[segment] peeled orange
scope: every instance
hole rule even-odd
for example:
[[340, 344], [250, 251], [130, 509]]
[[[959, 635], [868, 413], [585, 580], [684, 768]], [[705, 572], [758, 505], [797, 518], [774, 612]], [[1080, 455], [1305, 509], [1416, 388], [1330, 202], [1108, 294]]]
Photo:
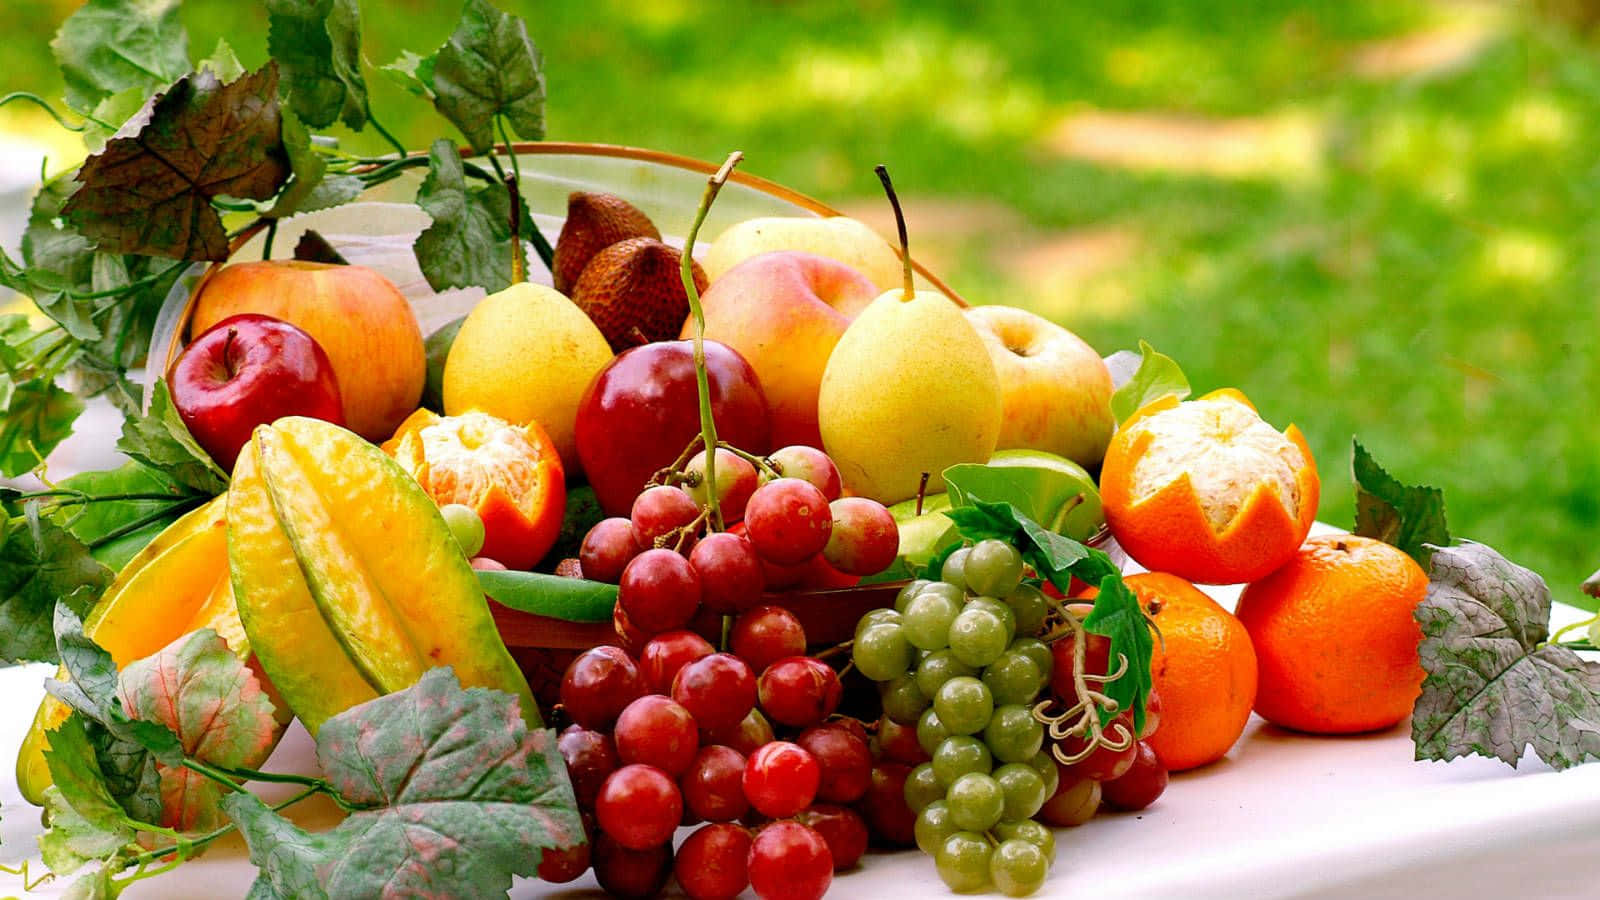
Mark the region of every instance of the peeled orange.
[[439, 506], [458, 502], [475, 510], [482, 521], [485, 534], [481, 555], [513, 569], [530, 569], [550, 550], [558, 536], [565, 506], [565, 478], [561, 459], [550, 437], [536, 421], [516, 426], [492, 415], [475, 411], [443, 417], [425, 409], [414, 412], [382, 448], [405, 468]]

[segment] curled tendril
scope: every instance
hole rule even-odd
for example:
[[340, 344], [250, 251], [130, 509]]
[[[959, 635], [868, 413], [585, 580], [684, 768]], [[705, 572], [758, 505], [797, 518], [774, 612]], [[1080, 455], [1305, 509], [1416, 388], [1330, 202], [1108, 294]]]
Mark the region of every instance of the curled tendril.
[[[1052, 741], [1051, 755], [1064, 766], [1082, 761], [1101, 748], [1116, 752], [1127, 750], [1136, 741], [1136, 735], [1122, 722], [1113, 720], [1108, 727], [1102, 724], [1101, 710], [1114, 714], [1119, 708], [1118, 702], [1095, 688], [1116, 680], [1127, 672], [1129, 664], [1126, 655], [1118, 653], [1114, 672], [1104, 675], [1087, 674], [1083, 669], [1086, 652], [1087, 632], [1073, 615], [1064, 614], [1064, 627], [1056, 632], [1056, 638], [1065, 639], [1069, 632], [1074, 643], [1073, 666], [1073, 682], [1078, 702], [1064, 711], [1050, 712], [1055, 700], [1046, 698], [1031, 709], [1033, 718], [1045, 726]], [[1064, 751], [1062, 742], [1068, 739], [1082, 740], [1084, 746], [1070, 754]]]

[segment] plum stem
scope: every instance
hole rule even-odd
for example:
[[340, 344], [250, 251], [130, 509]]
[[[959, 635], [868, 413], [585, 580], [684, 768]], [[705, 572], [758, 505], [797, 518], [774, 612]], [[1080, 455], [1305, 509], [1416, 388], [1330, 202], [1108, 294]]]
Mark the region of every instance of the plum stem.
[[704, 347], [705, 318], [698, 289], [693, 276], [693, 260], [692, 253], [697, 235], [720, 189], [742, 158], [742, 152], [736, 150], [730, 153], [720, 168], [708, 178], [707, 186], [684, 244], [680, 260], [681, 276], [694, 323], [693, 341], [695, 369], [699, 399], [702, 439], [706, 455], [705, 472], [711, 517], [711, 531], [722, 531], [724, 526], [717, 494], [715, 473], [717, 437], [711, 405], [709, 383]]
[[895, 215], [903, 273], [903, 301], [912, 301], [914, 294], [913, 269], [908, 244], [908, 231], [903, 211], [886, 166], [879, 163], [874, 169], [883, 185]]

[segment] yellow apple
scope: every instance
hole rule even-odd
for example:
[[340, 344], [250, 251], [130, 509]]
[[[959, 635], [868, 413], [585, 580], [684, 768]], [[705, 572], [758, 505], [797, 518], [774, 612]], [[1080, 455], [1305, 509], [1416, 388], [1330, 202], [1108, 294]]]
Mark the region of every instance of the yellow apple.
[[1048, 451], [1089, 467], [1101, 461], [1115, 425], [1109, 402], [1113, 390], [1111, 376], [1099, 353], [1072, 332], [1034, 313], [1008, 306], [982, 306], [966, 309], [965, 314], [982, 339], [992, 359], [1001, 387], [1003, 409], [998, 449], [1026, 448]]
[[702, 263], [707, 277], [714, 282], [742, 261], [762, 253], [784, 250], [802, 251], [834, 259], [855, 269], [871, 281], [881, 293], [902, 284], [902, 265], [898, 252], [869, 227], [856, 219], [840, 217], [766, 217], [747, 220], [725, 230], [710, 247]]
[[[705, 338], [725, 343], [744, 357], [754, 369], [768, 401], [774, 448], [798, 443], [822, 448], [817, 409], [819, 388], [830, 354], [850, 323], [879, 293], [872, 283], [851, 267], [829, 258], [804, 252], [783, 251], [758, 254], [733, 267], [712, 284], [701, 299], [706, 318]], [[692, 337], [692, 322], [685, 322], [682, 337]]]

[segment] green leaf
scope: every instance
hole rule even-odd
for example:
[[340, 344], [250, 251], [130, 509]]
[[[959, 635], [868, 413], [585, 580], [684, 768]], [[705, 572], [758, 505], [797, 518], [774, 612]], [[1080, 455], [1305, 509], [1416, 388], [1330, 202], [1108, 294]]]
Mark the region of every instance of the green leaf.
[[1543, 762], [1559, 770], [1600, 757], [1600, 662], [1585, 660], [1566, 647], [1546, 643], [1552, 599], [1542, 577], [1509, 561], [1487, 545], [1466, 542], [1459, 546], [1434, 548], [1428, 594], [1415, 613], [1424, 635], [1418, 651], [1426, 676], [1412, 716], [1412, 735], [1417, 760], [1448, 760], [1470, 754], [1496, 758], [1515, 768], [1529, 745]]
[[416, 240], [413, 251], [428, 282], [434, 290], [480, 286], [493, 294], [511, 284], [512, 252], [508, 192], [498, 185], [468, 189], [461, 158], [453, 143], [442, 138], [431, 146], [429, 171], [418, 191], [417, 203], [434, 221]]
[[71, 228], [60, 218], [62, 209], [77, 187], [74, 170], [44, 182], [35, 196], [20, 246], [23, 259], [35, 281], [57, 289], [82, 288], [90, 285], [94, 252], [91, 242]]
[[433, 669], [411, 688], [372, 700], [330, 719], [319, 731], [317, 753], [327, 780], [354, 811], [333, 830], [310, 834], [277, 815], [251, 793], [233, 793], [222, 803], [244, 836], [260, 874], [250, 896], [290, 898], [408, 896], [439, 894], [479, 897], [504, 895], [514, 875], [532, 875], [545, 847], [568, 846], [584, 836], [553, 730], [528, 731], [514, 697], [482, 688], [462, 689], [450, 669]]
[[1450, 542], [1442, 491], [1435, 487], [1403, 485], [1381, 467], [1358, 441], [1353, 441], [1352, 468], [1356, 491], [1355, 534], [1386, 542], [1404, 551], [1427, 570], [1432, 553], [1431, 546], [1447, 546]]
[[0, 660], [56, 662], [58, 658], [53, 626], [58, 600], [65, 607], [80, 614], [88, 609], [111, 581], [111, 572], [92, 558], [86, 546], [57, 524], [39, 517], [37, 505], [29, 503], [21, 517], [0, 520]]
[[350, 263], [320, 233], [313, 229], [306, 229], [294, 247], [293, 258], [297, 260], [323, 263], [331, 265], [346, 265]]
[[603, 622], [611, 620], [618, 590], [616, 585], [537, 572], [513, 571], [477, 571], [478, 580], [485, 593], [501, 605], [528, 613], [575, 622]]
[[101, 150], [86, 161], [76, 177], [81, 185], [62, 210], [65, 218], [102, 250], [200, 260], [224, 260], [228, 254], [228, 238], [212, 199], [220, 195], [263, 201], [275, 195], [290, 172], [280, 133], [276, 66], [272, 64], [224, 85], [210, 69], [186, 75], [156, 97], [148, 109], [128, 122]]
[[148, 871], [121, 881], [113, 878], [114, 874], [121, 871], [121, 867], [114, 863], [102, 863], [74, 880], [61, 895], [61, 900], [113, 900], [120, 896], [127, 883], [160, 874], [160, 869]]
[[437, 109], [463, 132], [475, 152], [486, 153], [495, 143], [494, 118], [502, 115], [518, 135], [527, 140], [543, 140], [545, 87], [541, 56], [521, 19], [499, 11], [484, 0], [467, 0], [457, 27], [443, 47], [434, 56], [431, 82]]
[[[126, 813], [109, 791], [81, 715], [73, 712], [50, 735], [49, 747], [43, 753], [54, 787], [63, 802], [69, 806], [86, 822], [104, 831], [125, 830]], [[133, 838], [130, 831], [116, 847], [126, 843]]]
[[131, 87], [103, 98], [86, 115], [86, 125], [83, 135], [85, 145], [90, 153], [97, 153], [104, 148], [106, 142], [120, 130], [124, 124], [144, 109], [149, 97], [147, 89], [140, 87]]
[[233, 49], [226, 39], [219, 37], [215, 47], [209, 56], [196, 63], [195, 70], [209, 69], [220, 81], [229, 82], [236, 80], [245, 74], [246, 70], [237, 57]]
[[1181, 400], [1190, 395], [1190, 384], [1178, 365], [1174, 360], [1156, 351], [1149, 343], [1140, 340], [1139, 366], [1130, 379], [1113, 393], [1111, 402], [1113, 414], [1118, 422], [1125, 421], [1140, 408], [1166, 395], [1175, 395]]
[[62, 790], [55, 784], [44, 790], [44, 817], [48, 828], [38, 839], [42, 860], [58, 877], [70, 874], [87, 863], [108, 857], [133, 842], [134, 832], [117, 818], [108, 824], [88, 818], [66, 800]]
[[159, 722], [136, 720], [125, 711], [119, 694], [118, 671], [110, 654], [84, 634], [80, 613], [64, 604], [58, 604], [54, 616], [55, 637], [61, 663], [70, 680], [46, 679], [45, 686], [48, 693], [107, 730], [117, 739], [142, 747], [164, 766], [179, 766], [184, 758], [184, 747], [176, 734]]
[[[1136, 731], [1143, 728], [1145, 713], [1144, 705], [1151, 685], [1150, 672], [1153, 649], [1150, 627], [1137, 598], [1117, 574], [1106, 574], [1098, 583], [1099, 591], [1092, 610], [1082, 623], [1087, 631], [1109, 637], [1113, 672], [1119, 659], [1125, 658], [1128, 669], [1123, 676], [1107, 684], [1105, 693], [1119, 703], [1119, 709], [1133, 709]], [[1108, 713], [1105, 718], [1108, 722], [1111, 717]]]
[[80, 112], [90, 111], [105, 97], [129, 89], [138, 89], [146, 95], [190, 71], [187, 33], [178, 19], [176, 0], [90, 0], [64, 22], [51, 44], [66, 83], [65, 95], [68, 105]]
[[282, 112], [282, 139], [293, 173], [273, 205], [265, 214], [269, 217], [280, 218], [300, 212], [307, 212], [339, 205], [352, 200], [362, 192], [364, 185], [358, 177], [346, 175], [327, 176], [327, 163], [324, 157], [312, 149], [310, 133], [303, 122], [289, 109]]
[[206, 497], [216, 496], [226, 489], [228, 477], [195, 441], [172, 404], [169, 391], [164, 380], [158, 380], [151, 397], [149, 414], [138, 417], [130, 417], [125, 423], [116, 448], [138, 461], [156, 470], [176, 483]]
[[437, 53], [424, 57], [406, 49], [397, 60], [381, 68], [381, 71], [395, 83], [415, 96], [434, 102], [436, 98], [433, 74], [437, 59]]
[[83, 402], [71, 393], [42, 377], [16, 381], [8, 374], [0, 373], [0, 476], [18, 476], [37, 467], [49, 453], [72, 433], [72, 426], [85, 407]]
[[943, 474], [953, 505], [965, 505], [967, 497], [982, 498], [990, 502], [1008, 502], [1049, 530], [1080, 540], [1086, 540], [1098, 530], [1104, 521], [1099, 492], [1092, 477], [1079, 464], [1063, 460], [1024, 464], [1020, 461], [997, 464], [960, 464], [947, 468]]
[[[79, 496], [55, 500], [57, 516], [71, 534], [91, 547], [92, 556], [114, 571], [120, 570], [133, 555], [173, 521], [203, 500], [200, 496], [179, 488], [158, 472], [138, 462], [131, 461], [114, 470], [84, 472], [56, 483], [57, 489], [78, 492]], [[116, 497], [125, 494], [166, 494], [170, 499], [97, 499]], [[151, 521], [137, 529], [107, 541], [108, 537], [146, 519]]]
[[[154, 655], [128, 664], [120, 674], [118, 691], [122, 706], [133, 719], [163, 724], [176, 735], [187, 758], [222, 767], [254, 768], [266, 761], [279, 737], [274, 708], [254, 674], [213, 629], [202, 629], [180, 637]], [[224, 789], [215, 782], [184, 767], [158, 766], [162, 796], [167, 799], [161, 822], [182, 832], [208, 832], [224, 824], [219, 805]]]
[[367, 88], [361, 70], [360, 10], [356, 0], [268, 0], [268, 51], [282, 69], [284, 86], [292, 110], [309, 126], [322, 129], [339, 120], [356, 131], [364, 127], [368, 116]]

